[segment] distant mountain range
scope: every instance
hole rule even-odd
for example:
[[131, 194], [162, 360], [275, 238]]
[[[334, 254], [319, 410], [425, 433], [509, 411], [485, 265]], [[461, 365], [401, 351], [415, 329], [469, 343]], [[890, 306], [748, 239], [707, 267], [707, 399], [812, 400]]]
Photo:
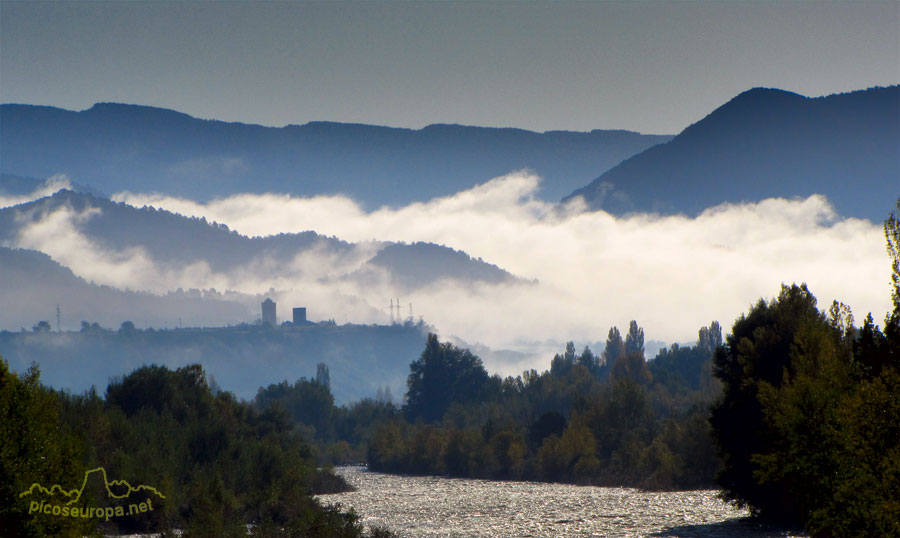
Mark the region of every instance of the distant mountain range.
[[44, 178], [62, 172], [84, 192], [155, 191], [202, 200], [243, 192], [277, 192], [305, 195], [348, 194], [369, 209], [384, 205], [397, 206], [455, 193], [516, 169], [530, 168], [544, 178], [540, 195], [548, 201], [583, 196], [590, 207], [620, 214], [636, 211], [695, 214], [720, 203], [825, 194], [842, 216], [883, 220], [900, 190], [900, 85], [813, 98], [775, 89], [758, 88], [742, 93], [677, 135], [644, 135], [628, 131], [546, 132], [436, 124], [417, 130], [365, 125], [318, 122], [276, 128], [198, 119], [176, 111], [142, 106], [106, 103], [78, 112], [43, 106], [0, 104], [0, 172], [8, 175]]
[[[88, 194], [62, 190], [48, 197], [0, 209], [0, 245], [35, 248], [21, 239], [27, 229], [53, 224], [53, 241], [71, 241], [69, 234], [78, 234], [94, 249], [128, 268], [125, 258], [139, 253], [168, 272], [189, 272], [199, 263], [213, 274], [227, 275], [232, 281], [256, 278], [327, 286], [350, 282], [363, 287], [382, 286], [394, 292], [405, 293], [450, 280], [458, 285], [526, 283], [501, 268], [448, 247], [427, 243], [412, 244], [380, 242], [355, 244], [310, 232], [249, 238], [218, 224], [149, 207], [138, 208]], [[36, 252], [6, 248], [0, 251], [0, 268], [5, 276], [0, 283], [0, 303], [21, 305], [0, 312], [0, 328], [30, 327], [34, 322], [51, 318], [56, 304], [64, 304], [68, 320], [110, 323], [114, 326], [126, 320], [157, 327], [182, 317], [190, 325], [219, 325], [252, 321], [258, 314], [259, 296], [233, 293], [227, 295], [170, 293], [163, 296], [122, 291], [111, 287], [90, 284], [45, 255]], [[291, 317], [284, 310], [280, 319]]]
[[365, 125], [319, 122], [276, 128], [198, 119], [172, 110], [133, 105], [104, 103], [80, 112], [44, 106], [0, 104], [0, 173], [43, 178], [64, 172], [70, 180], [108, 194], [128, 190], [134, 192], [162, 192], [202, 200], [243, 192], [273, 192], [303, 195], [346, 193], [369, 209], [385, 205], [402, 205], [459, 192], [511, 171], [529, 167], [544, 178], [541, 197], [555, 201], [625, 159], [672, 138], [666, 135], [645, 135], [628, 131], [551, 132], [539, 133], [519, 129], [434, 125], [417, 130]]
[[817, 193], [826, 195], [841, 216], [867, 218], [877, 222], [884, 220], [900, 195], [900, 85], [813, 98], [774, 89], [758, 88], [742, 93], [664, 144], [658, 145], [626, 160], [567, 197], [583, 196], [591, 208], [602, 209], [618, 214], [634, 211], [698, 214], [706, 208], [726, 202], [756, 201], [770, 197], [804, 197]]

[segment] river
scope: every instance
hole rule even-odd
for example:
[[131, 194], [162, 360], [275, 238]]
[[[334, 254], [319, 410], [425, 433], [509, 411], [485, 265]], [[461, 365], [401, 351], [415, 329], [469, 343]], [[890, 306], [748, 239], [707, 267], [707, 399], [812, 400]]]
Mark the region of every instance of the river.
[[763, 526], [747, 519], [747, 512], [733, 507], [719, 500], [715, 491], [646, 492], [634, 489], [523, 482], [503, 482], [435, 477], [410, 477], [369, 472], [361, 467], [340, 467], [335, 470], [357, 489], [353, 492], [318, 496], [325, 503], [339, 503], [346, 508], [351, 507], [360, 515], [366, 527], [384, 526], [407, 538], [430, 537], [553, 537], [598, 536], [623, 537], [713, 537], [762, 538], [791, 536], [782, 531]]

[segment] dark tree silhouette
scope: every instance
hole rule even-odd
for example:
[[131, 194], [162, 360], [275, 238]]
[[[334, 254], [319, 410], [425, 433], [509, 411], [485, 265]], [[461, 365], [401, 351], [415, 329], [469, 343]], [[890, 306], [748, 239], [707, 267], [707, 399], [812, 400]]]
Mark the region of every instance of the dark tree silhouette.
[[602, 354], [603, 359], [606, 366], [611, 367], [615, 364], [617, 358], [625, 353], [625, 346], [620, 332], [617, 327], [611, 327], [609, 331], [604, 351]]
[[629, 331], [625, 339], [625, 352], [629, 354], [634, 353], [640, 354], [642, 357], [644, 354], [644, 333], [643, 328], [640, 328], [635, 320], [631, 320], [629, 327]]
[[421, 418], [427, 422], [439, 421], [452, 403], [480, 401], [485, 397], [484, 390], [489, 380], [489, 376], [480, 359], [469, 351], [455, 347], [448, 343], [440, 343], [436, 335], [430, 333], [427, 338], [426, 349], [419, 358], [410, 365], [410, 372], [407, 382], [408, 389], [405, 413], [411, 419]]

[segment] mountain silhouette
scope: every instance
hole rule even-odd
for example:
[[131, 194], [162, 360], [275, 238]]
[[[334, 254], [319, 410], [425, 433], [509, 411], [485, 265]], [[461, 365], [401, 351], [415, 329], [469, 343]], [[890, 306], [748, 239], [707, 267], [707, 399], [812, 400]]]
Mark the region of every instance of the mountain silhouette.
[[94, 215], [79, 225], [79, 230], [103, 248], [119, 251], [130, 248], [141, 247], [155, 260], [188, 264], [200, 261], [208, 262], [212, 270], [224, 270], [246, 262], [265, 253], [275, 257], [276, 261], [285, 263], [298, 251], [316, 247], [326, 248], [332, 252], [346, 252], [352, 246], [348, 243], [311, 232], [278, 235], [251, 239], [216, 223], [207, 222], [205, 218], [188, 217], [151, 207], [137, 208], [121, 202], [114, 202], [106, 198], [64, 189], [49, 196], [27, 203], [0, 209], [0, 242], [11, 243], [25, 224], [39, 222], [61, 208], [77, 213], [94, 210]]
[[240, 192], [275, 192], [302, 195], [345, 193], [369, 208], [410, 203], [453, 194], [514, 170], [531, 168], [544, 177], [543, 198], [556, 200], [625, 159], [672, 137], [665, 135], [644, 135], [628, 131], [550, 132], [538, 133], [519, 129], [471, 127], [456, 125], [431, 125], [418, 130], [366, 125], [319, 122], [277, 128], [199, 119], [171, 110], [135, 105], [102, 103], [80, 112], [44, 106], [9, 104], [0, 105], [0, 172], [31, 177], [46, 177], [60, 173], [68, 174], [70, 180], [110, 194], [126, 190], [137, 192], [157, 191], [203, 200]]
[[775, 89], [756, 88], [740, 94], [670, 140], [628, 159], [564, 199], [582, 196], [591, 208], [602, 209], [618, 214], [634, 211], [698, 214], [708, 207], [726, 202], [756, 201], [771, 197], [804, 197], [814, 194], [824, 194], [842, 217], [868, 218], [876, 222], [884, 220], [900, 192], [900, 85], [813, 98]]
[[[189, 325], [204, 325], [219, 326], [251, 320], [257, 311], [249, 306], [257, 302], [253, 297], [239, 302], [231, 295], [195, 292], [174, 292], [162, 296], [149, 293], [121, 290], [88, 282], [46, 254], [33, 250], [0, 247], [0, 304], [17, 306], [0, 310], [0, 329], [29, 328], [40, 319], [49, 320], [55, 315], [55, 305], [63, 305], [64, 326], [71, 326], [84, 320], [117, 329], [122, 321], [131, 320], [142, 326], [162, 327], [167, 324], [173, 327], [179, 318]], [[8, 354], [14, 351], [7, 349], [0, 352]]]
[[480, 259], [474, 259], [464, 252], [432, 243], [416, 242], [411, 244], [397, 243], [389, 244], [383, 248], [369, 261], [367, 265], [388, 270], [398, 284], [402, 285], [401, 291], [411, 291], [439, 281], [449, 279], [463, 282], [492, 284], [511, 283], [517, 280], [509, 273]]
[[90, 214], [89, 218], [77, 219], [73, 226], [100, 249], [117, 252], [141, 249], [155, 261], [178, 268], [201, 262], [207, 263], [212, 271], [228, 271], [247, 266], [256, 261], [266, 261], [274, 272], [286, 266], [300, 253], [315, 251], [319, 256], [329, 255], [333, 260], [346, 259], [349, 264], [369, 250], [374, 250], [374, 254], [361, 261], [363, 271], [367, 268], [383, 270], [401, 288], [408, 290], [449, 278], [466, 282], [513, 282], [515, 278], [503, 269], [441, 245], [418, 243], [410, 245], [402, 243], [374, 242], [363, 247], [332, 237], [327, 237], [311, 231], [251, 238], [240, 234], [221, 224], [150, 207], [139, 208], [104, 198], [63, 189], [50, 196], [19, 205], [0, 209], [0, 244], [14, 244], [22, 231], [27, 225], [41, 223], [60, 210], [78, 214]]

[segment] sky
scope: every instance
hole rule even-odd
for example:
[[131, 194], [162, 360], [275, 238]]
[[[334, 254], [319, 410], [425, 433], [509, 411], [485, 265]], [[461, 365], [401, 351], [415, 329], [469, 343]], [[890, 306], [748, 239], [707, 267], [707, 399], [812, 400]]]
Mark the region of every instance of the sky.
[[98, 102], [120, 102], [172, 108], [198, 117], [276, 126], [322, 120], [418, 128], [434, 123], [516, 127], [540, 131], [553, 130], [629, 129], [647, 133], [675, 134], [742, 91], [759, 86], [775, 87], [811, 96], [900, 83], [900, 2], [368, 2], [26, 2], [2, 0], [0, 4], [0, 102], [49, 105], [81, 111]]
[[[546, 130], [630, 129], [646, 133], [676, 133], [744, 90], [763, 85], [813, 96], [900, 83], [900, 2], [325, 2], [0, 2], [0, 101], [85, 109], [97, 102], [122, 102], [171, 108], [197, 117], [277, 126], [323, 120], [418, 128], [436, 122]], [[351, 241], [429, 241], [456, 248], [539, 284], [528, 288], [435, 286], [401, 298], [445, 335], [500, 348], [521, 349], [538, 340], [601, 342], [612, 324], [622, 328], [637, 318], [653, 341], [690, 342], [700, 327], [716, 319], [726, 328], [757, 299], [775, 297], [782, 283], [807, 282], [825, 309], [834, 298], [851, 305], [860, 320], [870, 310], [879, 321], [889, 307], [889, 269], [881, 224], [839, 217], [824, 197], [712, 207], [698, 217], [641, 215], [618, 217], [572, 205], [561, 211], [536, 197], [541, 179], [528, 172], [512, 172], [451, 196], [368, 212], [348, 197], [241, 194], [204, 203], [155, 193], [115, 193], [113, 199], [139, 206], [146, 204], [219, 222], [250, 236], [309, 230]], [[321, 285], [321, 279], [353, 271], [320, 253], [302, 253], [287, 270], [264, 272], [265, 260], [230, 274], [214, 273], [206, 265], [167, 266], [138, 249], [111, 252], [78, 231], [92, 215], [62, 212], [28, 227], [12, 246], [42, 250], [86, 279], [105, 284], [160, 293], [180, 287], [230, 289], [254, 295], [275, 287], [286, 304], [308, 304], [312, 318], [386, 323], [386, 298], [397, 296], [389, 285]], [[0, 207], [48, 194], [42, 191], [21, 199], [0, 201]], [[309, 268], [335, 267], [336, 274], [309, 274]]]

